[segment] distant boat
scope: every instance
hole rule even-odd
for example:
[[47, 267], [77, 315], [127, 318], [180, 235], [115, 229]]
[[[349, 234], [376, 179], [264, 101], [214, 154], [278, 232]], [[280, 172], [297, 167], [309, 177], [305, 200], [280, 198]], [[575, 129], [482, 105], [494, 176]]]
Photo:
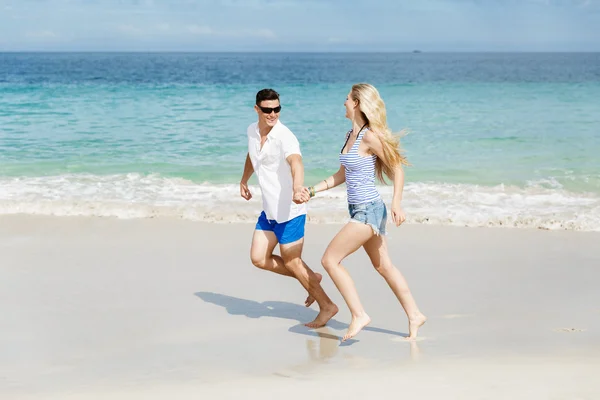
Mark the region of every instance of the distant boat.
[[413, 53], [422, 53], [422, 51], [418, 50], [413, 50]]

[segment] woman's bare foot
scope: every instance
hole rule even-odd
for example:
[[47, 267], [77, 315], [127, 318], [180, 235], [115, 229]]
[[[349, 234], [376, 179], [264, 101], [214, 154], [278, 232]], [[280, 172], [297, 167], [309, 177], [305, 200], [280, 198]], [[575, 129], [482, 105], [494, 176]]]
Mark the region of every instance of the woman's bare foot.
[[319, 328], [325, 326], [328, 321], [336, 315], [338, 311], [338, 307], [333, 303], [321, 309], [315, 320], [304, 325], [310, 328]]
[[409, 318], [409, 335], [408, 340], [412, 340], [416, 339], [418, 331], [419, 328], [426, 322], [427, 318], [426, 316], [419, 312], [415, 317]]
[[[309, 294], [305, 301], [305, 306], [308, 307], [314, 303], [315, 299]], [[319, 284], [322, 280], [322, 275], [318, 273], [314, 273]]]
[[365, 313], [359, 317], [353, 317], [350, 325], [346, 334], [342, 339], [342, 342], [352, 338], [358, 334], [364, 327], [368, 325], [371, 321], [370, 317]]

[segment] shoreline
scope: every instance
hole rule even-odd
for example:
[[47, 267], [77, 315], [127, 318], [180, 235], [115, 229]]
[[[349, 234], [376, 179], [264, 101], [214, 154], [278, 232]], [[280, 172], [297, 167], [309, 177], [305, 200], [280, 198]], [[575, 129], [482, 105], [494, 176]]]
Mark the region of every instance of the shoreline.
[[[167, 178], [154, 175], [126, 174], [128, 175], [92, 176], [76, 175], [0, 180], [5, 187], [4, 193], [0, 195], [0, 215], [78, 216], [85, 217], [152, 218], [172, 218], [206, 222], [256, 222], [262, 208], [260, 188], [250, 185], [254, 197], [248, 202], [240, 198], [238, 185], [197, 184], [180, 178]], [[488, 226], [600, 232], [600, 195], [592, 193], [576, 193], [565, 190], [559, 186], [551, 188], [539, 185], [523, 188], [500, 185], [493, 187], [473, 185], [408, 182], [404, 189], [403, 202], [408, 224], [480, 227]], [[329, 224], [346, 223], [348, 216], [345, 187], [338, 187], [319, 194], [308, 203], [308, 222]], [[389, 210], [392, 194], [391, 186], [380, 186], [378, 189]]]
[[[63, 221], [68, 223], [77, 222], [112, 221], [118, 223], [142, 224], [150, 222], [173, 224], [179, 223], [203, 226], [254, 226], [259, 213], [258, 211], [254, 219], [234, 220], [219, 219], [207, 221], [182, 217], [161, 215], [137, 217], [130, 217], [87, 215], [43, 215], [25, 213], [7, 214], [0, 214], [0, 228], [3, 224], [18, 223], [42, 223], [54, 221]], [[600, 236], [600, 230], [585, 230], [562, 228], [551, 228], [528, 226], [511, 226], [507, 224], [493, 225], [472, 225], [442, 224], [411, 221], [407, 219], [401, 226], [397, 227], [390, 220], [388, 215], [387, 231], [389, 235], [396, 230], [411, 227], [411, 229], [472, 230], [487, 230], [536, 232], [567, 233]], [[324, 221], [318, 218], [311, 218], [309, 212], [306, 219], [306, 227], [313, 229], [320, 227], [328, 227], [327, 229], [334, 227], [338, 230], [350, 220], [348, 216], [345, 221], [328, 220]]]
[[[95, 206], [91, 205], [74, 212], [70, 206], [66, 212], [57, 212], [48, 211], [39, 213], [21, 212], [0, 213], [0, 218], [5, 219], [36, 219], [53, 218], [66, 219], [91, 219], [125, 221], [161, 220], [168, 221], [184, 221], [192, 223], [223, 225], [254, 225], [258, 218], [261, 208], [254, 205], [233, 213], [224, 213], [211, 210], [197, 210], [192, 207], [188, 210], [182, 210], [178, 208], [171, 208], [140, 206], [139, 210], [124, 209], [108, 214], [94, 212]], [[488, 228], [518, 230], [538, 230], [542, 231], [599, 233], [600, 227], [584, 227], [573, 221], [557, 221], [551, 219], [547, 221], [532, 221], [531, 217], [505, 219], [495, 218], [485, 221], [464, 222], [424, 217], [416, 217], [407, 212], [407, 219], [402, 226], [418, 226], [464, 228]], [[346, 211], [337, 210], [314, 213], [309, 209], [306, 220], [307, 225], [322, 225], [327, 226], [342, 225], [349, 221], [349, 217]], [[395, 228], [388, 215], [387, 226], [391, 229]], [[385, 205], [389, 208], [389, 203]]]

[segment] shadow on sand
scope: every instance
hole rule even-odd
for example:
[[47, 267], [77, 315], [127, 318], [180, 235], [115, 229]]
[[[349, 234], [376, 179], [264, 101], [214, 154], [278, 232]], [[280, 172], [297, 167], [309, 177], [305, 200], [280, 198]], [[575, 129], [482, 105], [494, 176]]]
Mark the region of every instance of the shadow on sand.
[[[196, 292], [195, 295], [207, 303], [211, 303], [225, 308], [230, 315], [243, 315], [249, 318], [255, 318], [268, 317], [286, 319], [299, 322], [298, 324], [291, 327], [288, 331], [295, 333], [311, 336], [340, 340], [341, 337], [307, 328], [304, 323], [314, 320], [318, 314], [315, 310], [293, 303], [274, 301], [259, 302], [211, 292]], [[409, 336], [405, 333], [369, 326], [362, 330], [403, 337]], [[349, 325], [333, 319], [328, 322], [327, 326], [336, 330], [346, 330]], [[343, 343], [346, 346], [358, 341], [353, 339]]]

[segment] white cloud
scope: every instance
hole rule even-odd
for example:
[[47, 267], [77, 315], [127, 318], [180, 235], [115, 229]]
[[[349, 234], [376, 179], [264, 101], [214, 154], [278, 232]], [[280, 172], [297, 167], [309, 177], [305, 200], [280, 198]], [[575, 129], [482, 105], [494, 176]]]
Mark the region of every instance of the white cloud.
[[28, 38], [35, 39], [54, 39], [59, 37], [60, 36], [53, 31], [49, 30], [42, 30], [40, 31], [30, 31], [26, 33], [26, 37]]
[[573, 7], [585, 7], [592, 6], [598, 4], [598, 0], [526, 0], [526, 2], [532, 3], [536, 3], [545, 5], [550, 6]]
[[118, 30], [122, 33], [134, 36], [139, 36], [145, 34], [144, 30], [141, 29], [135, 26], [127, 24], [123, 24], [118, 27]]
[[225, 37], [248, 37], [248, 36], [261, 38], [266, 39], [276, 39], [276, 35], [273, 31], [269, 29], [247, 30], [215, 30], [209, 26], [203, 25], [189, 25], [185, 28], [187, 32], [195, 35], [205, 35]]
[[270, 39], [275, 39], [276, 37], [275, 33], [272, 31], [268, 29], [259, 29], [258, 31], [252, 32], [251, 31], [251, 35], [263, 38]]
[[188, 25], [186, 29], [187, 29], [187, 32], [196, 35], [212, 35], [217, 33], [211, 28], [207, 26], [192, 25]]

